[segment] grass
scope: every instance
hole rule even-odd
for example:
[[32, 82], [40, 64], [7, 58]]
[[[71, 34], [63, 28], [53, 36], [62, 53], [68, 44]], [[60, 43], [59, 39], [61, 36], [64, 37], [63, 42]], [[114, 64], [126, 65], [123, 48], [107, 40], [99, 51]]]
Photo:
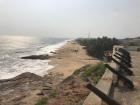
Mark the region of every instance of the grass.
[[106, 68], [104, 64], [102, 63], [101, 63], [98, 68], [98, 69], [95, 70], [92, 76], [92, 79], [95, 84], [97, 83], [104, 73]]
[[75, 75], [78, 75], [84, 70], [91, 65], [86, 65], [81, 68], [74, 71], [76, 72], [72, 73]]
[[83, 75], [84, 77], [88, 77], [92, 75], [93, 71], [94, 73], [96, 69], [97, 70], [100, 66], [100, 64], [96, 64], [98, 65], [91, 65], [85, 69]]
[[78, 75], [83, 79], [85, 80], [90, 77], [91, 78], [93, 79], [94, 83], [97, 83], [98, 81], [104, 73], [105, 71], [105, 65], [103, 63], [99, 63], [95, 65], [87, 65], [75, 71], [74, 74], [75, 75], [77, 76]]
[[38, 101], [35, 105], [47, 105], [47, 99], [43, 98], [42, 98], [39, 100]]

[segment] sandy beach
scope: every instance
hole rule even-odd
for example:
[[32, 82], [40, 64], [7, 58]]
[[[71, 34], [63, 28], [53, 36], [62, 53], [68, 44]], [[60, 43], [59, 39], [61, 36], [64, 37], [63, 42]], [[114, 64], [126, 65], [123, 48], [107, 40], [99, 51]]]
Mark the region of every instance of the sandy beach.
[[58, 73], [63, 74], [64, 78], [68, 77], [69, 76], [77, 69], [78, 69], [83, 66], [87, 64], [95, 64], [100, 61], [98, 61], [98, 60], [88, 55], [87, 54], [85, 49], [83, 49], [83, 46], [79, 45], [77, 42], [73, 41], [69, 41], [69, 42], [65, 44], [65, 45], [55, 52], [54, 57], [51, 58], [50, 60], [51, 60], [50, 64], [55, 66], [56, 67], [50, 70], [49, 71], [49, 72], [54, 73]]

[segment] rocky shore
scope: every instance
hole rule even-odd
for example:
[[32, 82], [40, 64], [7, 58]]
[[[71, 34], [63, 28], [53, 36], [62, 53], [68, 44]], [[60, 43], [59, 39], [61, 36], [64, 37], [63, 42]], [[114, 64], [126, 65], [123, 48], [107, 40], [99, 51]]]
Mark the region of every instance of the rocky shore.
[[42, 90], [47, 90], [57, 84], [61, 79], [61, 75], [57, 74], [49, 74], [43, 77], [41, 77], [37, 75], [32, 73], [26, 72], [11, 79], [1, 80], [0, 83], [0, 105], [35, 105], [35, 104], [40, 97], [40, 95], [43, 95]]
[[42, 77], [39, 76], [28, 72], [29, 73], [24, 73], [14, 78], [5, 80], [1, 80], [0, 83], [0, 105], [27, 105], [25, 104], [29, 105], [30, 103], [28, 104], [25, 102], [29, 101], [25, 99], [30, 99], [32, 97], [35, 101], [38, 98], [33, 95], [38, 91], [38, 88], [39, 90], [42, 83]]

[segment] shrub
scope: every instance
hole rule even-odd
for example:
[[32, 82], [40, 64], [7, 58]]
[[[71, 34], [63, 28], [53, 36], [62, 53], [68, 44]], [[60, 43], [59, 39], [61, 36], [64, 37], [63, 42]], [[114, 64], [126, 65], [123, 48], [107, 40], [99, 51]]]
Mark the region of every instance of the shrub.
[[83, 38], [79, 39], [77, 39], [77, 42], [82, 45], [86, 47], [87, 53], [92, 56], [97, 58], [102, 59], [104, 55], [104, 51], [112, 50], [110, 51], [112, 51], [114, 45], [119, 45], [120, 43], [120, 41], [115, 38], [101, 37], [103, 38], [95, 38], [97, 39], [91, 38], [89, 39], [85, 38], [81, 39]]
[[91, 78], [95, 84], [96, 83], [97, 83], [100, 78], [101, 78], [105, 71], [105, 69], [106, 69], [104, 64], [103, 63], [99, 63], [95, 65], [87, 65], [75, 71], [73, 74], [77, 76], [80, 76], [82, 79], [87, 80], [87, 78]]

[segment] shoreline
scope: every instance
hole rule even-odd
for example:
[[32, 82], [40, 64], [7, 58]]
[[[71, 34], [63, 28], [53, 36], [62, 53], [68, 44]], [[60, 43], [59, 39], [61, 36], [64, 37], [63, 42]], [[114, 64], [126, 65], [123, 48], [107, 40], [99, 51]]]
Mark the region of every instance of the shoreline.
[[[92, 57], [88, 55], [87, 54], [85, 49], [82, 48], [84, 47], [79, 44], [74, 40], [66, 40], [64, 41], [60, 43], [59, 44], [58, 42], [59, 46], [55, 47], [57, 45], [52, 45], [54, 49], [50, 49], [50, 52], [47, 54], [51, 57], [48, 59], [47, 58], [48, 64], [47, 62], [48, 66], [50, 66], [52, 67], [47, 70], [43, 72], [41, 73], [43, 74], [33, 73], [35, 74], [39, 76], [44, 77], [49, 74], [51, 73], [52, 74], [57, 74], [55, 73], [62, 74], [63, 76], [63, 78], [65, 78], [69, 76], [77, 69], [78, 69], [87, 64], [95, 64], [99, 61], [97, 60]], [[24, 72], [19, 74], [13, 77], [5, 79], [0, 79], [1, 80], [7, 80], [7, 79], [9, 80], [18, 76], [24, 73], [26, 73], [26, 71]], [[42, 54], [43, 55], [45, 53], [47, 46]], [[32, 73], [34, 72], [30, 72]]]
[[[49, 64], [50, 60], [50, 59], [48, 58], [53, 57], [53, 53], [54, 53], [66, 44], [68, 40], [63, 40], [63, 41], [53, 44], [45, 46], [36, 51], [35, 53], [31, 54], [17, 56], [16, 55], [17, 59], [16, 61], [20, 61], [20, 63], [23, 59], [23, 62], [27, 62], [26, 61], [30, 63], [31, 63], [31, 66], [28, 68], [21, 68], [18, 70], [15, 69], [15, 71], [11, 73], [12, 72], [6, 72], [8, 73], [1, 71], [0, 74], [1, 72], [0, 79], [1, 80], [11, 79], [26, 72], [30, 72], [40, 76], [42, 77], [47, 74], [48, 74], [47, 71], [55, 67], [53, 66], [55, 65], [51, 65]], [[35, 66], [36, 66], [40, 67], [40, 71], [38, 68], [38, 70], [33, 68], [31, 68], [32, 64]], [[42, 67], [37, 64], [35, 64], [39, 62], [43, 64], [45, 66], [43, 67]], [[43, 63], [43, 62], [47, 62], [45, 63], [44, 64]], [[30, 67], [31, 69], [29, 69]]]
[[[46, 95], [51, 94], [50, 91], [54, 91], [56, 87], [66, 87], [66, 89], [64, 93], [67, 93], [67, 91], [71, 91], [74, 89], [73, 85], [67, 85], [73, 81], [80, 87], [75, 89], [85, 89], [83, 86], [83, 82], [80, 82], [79, 79], [74, 78], [67, 83], [62, 84], [62, 81], [73, 74], [74, 71], [88, 64], [95, 64], [101, 61], [95, 59], [90, 56], [88, 56], [85, 49], [83, 49], [83, 46], [79, 45], [77, 42], [73, 41], [69, 41], [69, 42], [64, 45], [64, 46], [57, 50], [53, 56], [48, 60], [50, 60], [49, 65], [54, 65], [54, 68], [47, 71], [47, 75], [45, 71], [44, 76], [40, 76], [33, 73], [27, 72], [21, 74], [13, 78], [2, 80], [0, 80], [0, 103], [3, 105], [5, 105], [5, 103], [8, 105], [13, 105], [21, 103], [25, 103], [22, 105], [35, 105], [38, 101], [39, 100]], [[68, 97], [69, 99], [73, 99], [69, 96]], [[76, 92], [82, 92], [80, 91], [76, 90], [78, 91]], [[77, 93], [76, 93], [76, 94], [80, 95]]]

